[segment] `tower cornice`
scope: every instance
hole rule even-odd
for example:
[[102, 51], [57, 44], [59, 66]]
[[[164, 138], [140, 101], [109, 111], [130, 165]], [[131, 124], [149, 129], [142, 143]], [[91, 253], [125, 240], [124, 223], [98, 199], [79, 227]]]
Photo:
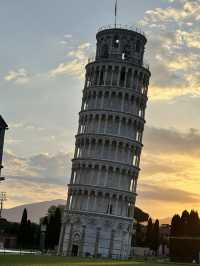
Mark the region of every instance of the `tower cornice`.
[[69, 189], [73, 191], [75, 188], [78, 191], [82, 189], [82, 190], [84, 194], [84, 190], [90, 191], [91, 192], [93, 191], [99, 193], [109, 194], [109, 192], [112, 196], [113, 198], [113, 195], [119, 196], [123, 196], [125, 198], [136, 199], [134, 198], [138, 195], [136, 193], [125, 190], [121, 190], [110, 187], [101, 186], [93, 185], [81, 184], [82, 183], [78, 184], [68, 184]]
[[102, 59], [102, 60], [91, 57], [89, 59], [88, 57], [88, 62], [86, 66], [85, 65], [86, 70], [90, 65], [94, 64], [95, 65], [107, 65], [111, 64], [113, 65], [118, 64], [122, 66], [134, 67], [135, 69], [142, 70], [148, 74], [150, 78], [151, 74], [150, 68], [148, 64], [143, 62], [140, 66], [139, 64], [126, 60], [126, 61], [121, 59], [115, 58]]
[[79, 115], [86, 114], [90, 115], [91, 114], [100, 114], [113, 115], [126, 116], [128, 118], [132, 118], [136, 120], [140, 121], [140, 122], [145, 124], [146, 122], [146, 120], [136, 115], [131, 113], [123, 112], [115, 110], [105, 109], [89, 109], [87, 110], [83, 110], [79, 112]]
[[140, 170], [140, 168], [130, 164], [126, 164], [122, 162], [118, 162], [113, 160], [97, 159], [89, 158], [85, 159], [78, 158], [76, 159], [72, 159], [73, 166], [71, 167], [74, 167], [74, 164], [79, 164], [81, 163], [91, 165], [89, 164], [100, 165], [106, 165], [108, 167], [115, 167], [120, 169], [124, 169], [125, 168], [129, 169], [134, 172], [138, 174]]
[[107, 134], [101, 133], [103, 134], [99, 133], [98, 134], [96, 133], [84, 133], [82, 134], [78, 134], [75, 136], [76, 138], [77, 139], [90, 137], [91, 138], [97, 139], [99, 138], [110, 139], [111, 141], [115, 141], [124, 143], [128, 143], [135, 146], [136, 147], [142, 149], [143, 145], [143, 144], [137, 141], [130, 138], [124, 137], [125, 136], [120, 136], [112, 134]]

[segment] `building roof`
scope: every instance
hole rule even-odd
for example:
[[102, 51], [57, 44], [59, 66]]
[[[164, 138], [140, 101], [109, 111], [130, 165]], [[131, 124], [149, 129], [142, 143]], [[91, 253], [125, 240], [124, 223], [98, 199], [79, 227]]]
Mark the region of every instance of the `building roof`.
[[0, 128], [7, 129], [8, 129], [8, 125], [7, 124], [1, 115], [0, 116]]

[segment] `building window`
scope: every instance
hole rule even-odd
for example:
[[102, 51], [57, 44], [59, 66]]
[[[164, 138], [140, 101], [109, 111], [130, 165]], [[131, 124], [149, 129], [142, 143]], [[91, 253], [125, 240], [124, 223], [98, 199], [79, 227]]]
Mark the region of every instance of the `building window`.
[[140, 54], [141, 46], [140, 40], [137, 40], [136, 45], [136, 51], [138, 54], [139, 52]]
[[107, 207], [106, 214], [112, 214], [113, 210], [112, 204], [109, 203]]
[[108, 58], [109, 56], [109, 49], [107, 44], [104, 44], [102, 47], [101, 53], [101, 57], [104, 58]]

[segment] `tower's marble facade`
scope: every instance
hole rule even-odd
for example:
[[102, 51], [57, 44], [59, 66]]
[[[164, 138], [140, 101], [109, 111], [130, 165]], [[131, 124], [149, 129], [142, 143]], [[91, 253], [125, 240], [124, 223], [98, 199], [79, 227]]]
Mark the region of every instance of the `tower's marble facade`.
[[68, 186], [68, 197], [61, 233], [58, 253], [62, 255], [87, 256], [97, 256], [119, 258], [127, 258], [130, 253], [131, 240], [133, 227], [133, 219], [136, 196], [136, 190], [139, 171], [140, 158], [142, 147], [142, 139], [145, 120], [145, 112], [150, 74], [149, 68], [144, 66], [143, 59], [146, 41], [146, 37], [141, 33], [135, 30], [107, 27], [100, 30], [97, 34], [97, 47], [96, 58], [87, 64], [85, 86], [83, 92], [82, 105], [79, 117], [79, 128], [76, 136], [75, 153], [72, 162], [72, 171], [71, 180]]

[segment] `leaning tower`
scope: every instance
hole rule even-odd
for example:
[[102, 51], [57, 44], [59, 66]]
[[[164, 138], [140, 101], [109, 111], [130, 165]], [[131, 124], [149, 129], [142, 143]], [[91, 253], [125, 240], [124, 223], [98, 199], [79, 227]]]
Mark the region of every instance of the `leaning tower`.
[[140, 157], [142, 148], [142, 139], [145, 121], [145, 112], [150, 74], [149, 68], [143, 64], [143, 57], [147, 40], [144, 34], [137, 30], [131, 28], [111, 27], [100, 28], [97, 34], [97, 47], [95, 59], [89, 61], [86, 67], [86, 76], [81, 109], [79, 116], [79, 128], [76, 136], [75, 153], [72, 162], [72, 171], [71, 180], [68, 186], [68, 197], [61, 231], [58, 254], [72, 256], [87, 256], [121, 258], [127, 258], [130, 254], [131, 241], [133, 228], [133, 222], [137, 183], [139, 172]]

